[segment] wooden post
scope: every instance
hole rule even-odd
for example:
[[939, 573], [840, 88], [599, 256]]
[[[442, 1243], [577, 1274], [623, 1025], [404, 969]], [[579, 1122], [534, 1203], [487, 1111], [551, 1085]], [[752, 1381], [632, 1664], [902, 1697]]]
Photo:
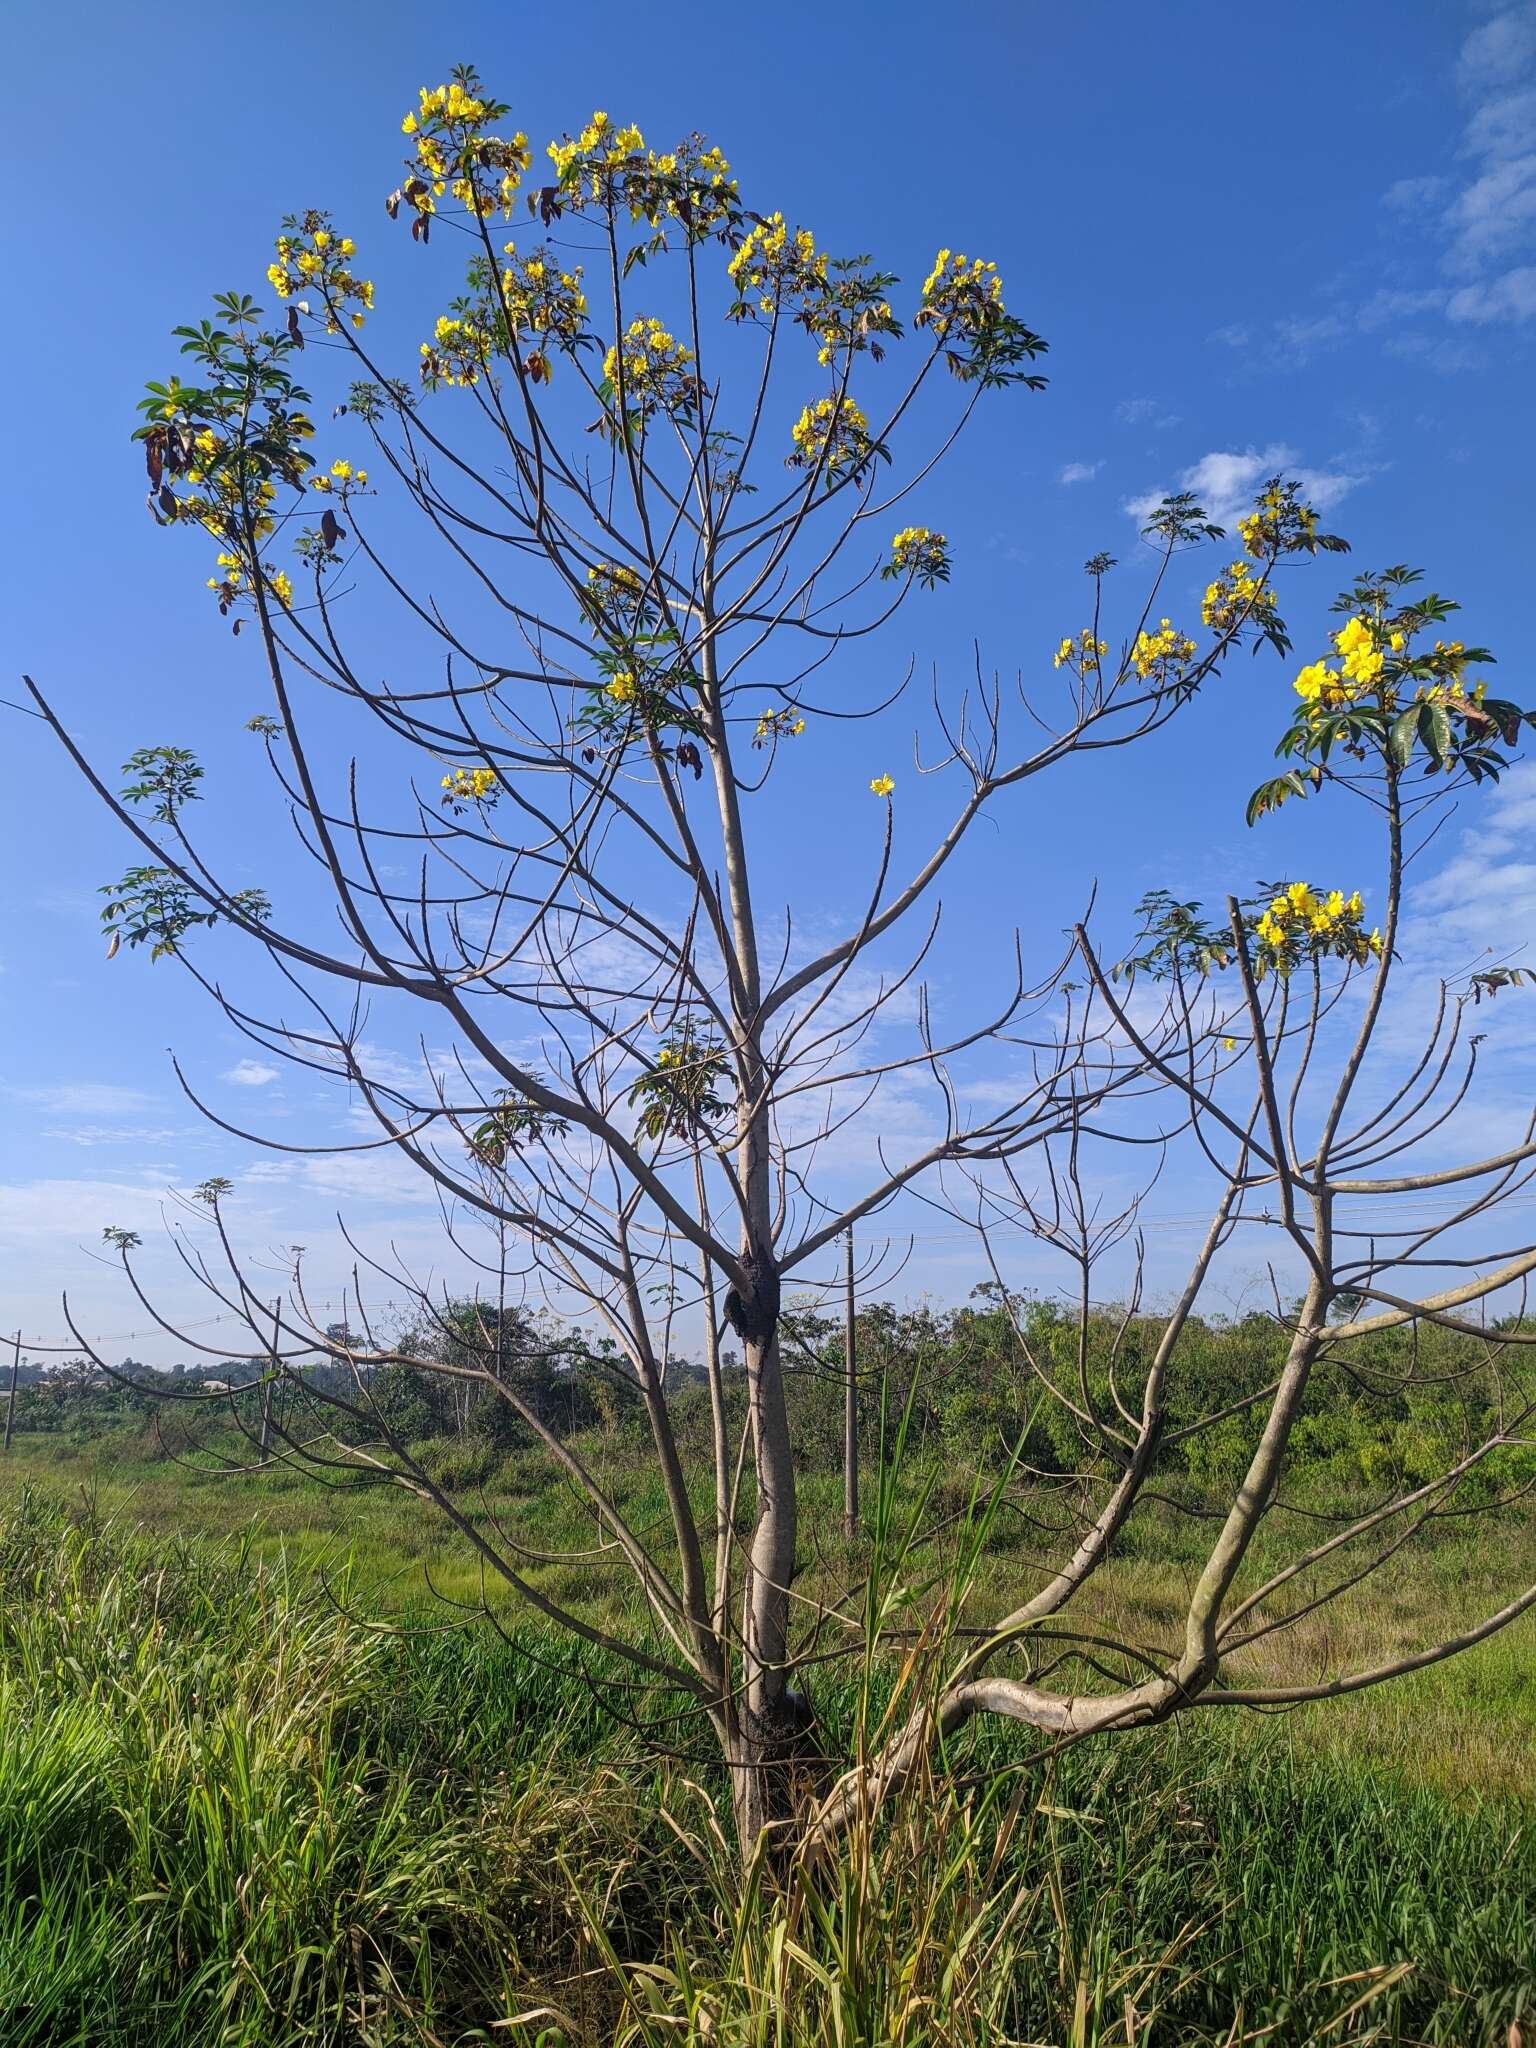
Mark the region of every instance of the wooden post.
[[851, 1225], [846, 1233], [845, 1254], [845, 1305], [844, 1328], [845, 1366], [844, 1442], [844, 1532], [850, 1539], [858, 1529], [859, 1505], [854, 1260], [853, 1231]]
[[22, 1331], [18, 1328], [13, 1341], [13, 1359], [10, 1376], [8, 1401], [4, 1434], [4, 1448], [7, 1452], [11, 1448], [14, 1426], [14, 1416], [22, 1341]]

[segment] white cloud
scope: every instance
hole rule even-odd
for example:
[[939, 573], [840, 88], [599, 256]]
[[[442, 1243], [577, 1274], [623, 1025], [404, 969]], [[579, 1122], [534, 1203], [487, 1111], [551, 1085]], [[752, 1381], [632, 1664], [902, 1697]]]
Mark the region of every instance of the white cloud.
[[[1320, 512], [1328, 511], [1365, 479], [1360, 474], [1341, 471], [1315, 470], [1302, 466], [1295, 451], [1283, 443], [1273, 443], [1260, 450], [1209, 452], [1178, 474], [1178, 489], [1192, 493], [1212, 521], [1230, 527], [1250, 506], [1259, 486], [1277, 473], [1298, 482], [1309, 502]], [[1125, 509], [1132, 517], [1143, 521], [1166, 493], [1160, 487], [1126, 501]]]
[[1512, 81], [1536, 60], [1536, 6], [1528, 0], [1503, 10], [1467, 37], [1459, 57], [1458, 72], [1463, 89], [1473, 92]]
[[1438, 372], [1449, 374], [1480, 369], [1484, 366], [1485, 357], [1475, 348], [1439, 335], [1414, 331], [1389, 337], [1384, 344], [1385, 353], [1407, 360], [1417, 361]]
[[1383, 203], [1396, 210], [1416, 211], [1435, 203], [1446, 189], [1447, 180], [1437, 175], [1399, 178], [1383, 195]]
[[1536, 265], [1523, 265], [1511, 269], [1489, 283], [1467, 285], [1452, 295], [1447, 310], [1453, 320], [1482, 324], [1497, 320], [1523, 321], [1536, 316]]
[[[1507, 156], [1519, 155], [1528, 151], [1532, 134], [1536, 132], [1536, 87], [1528, 87], [1484, 102], [1474, 110], [1466, 125], [1462, 154], [1496, 161]], [[1429, 181], [1443, 188], [1444, 180]]]
[[[1443, 241], [1442, 268], [1465, 283], [1445, 298], [1445, 310], [1451, 321], [1484, 324], [1525, 321], [1536, 314], [1536, 270], [1529, 261], [1536, 239], [1536, 0], [1518, 0], [1499, 7], [1464, 39], [1455, 80], [1465, 111], [1457, 155], [1467, 167], [1458, 180], [1438, 174], [1398, 179], [1384, 194], [1385, 204], [1399, 211], [1428, 218], [1439, 230]], [[1435, 360], [1431, 352], [1396, 348], [1395, 354], [1417, 353], [1436, 367], [1460, 367], [1460, 363]]]
[[1103, 466], [1102, 460], [1091, 463], [1071, 462], [1064, 465], [1059, 473], [1059, 482], [1063, 485], [1071, 485], [1092, 480]]
[[281, 1077], [279, 1068], [244, 1057], [223, 1075], [223, 1079], [228, 1083], [244, 1087], [264, 1087]]
[[[1454, 76], [1443, 89], [1451, 104], [1418, 133], [1441, 138], [1442, 168], [1397, 177], [1382, 193], [1383, 204], [1414, 238], [1394, 266], [1393, 285], [1359, 297], [1348, 309], [1289, 315], [1264, 324], [1236, 320], [1216, 329], [1209, 339], [1248, 356], [1245, 369], [1272, 372], [1303, 368], [1319, 353], [1381, 331], [1386, 352], [1437, 371], [1451, 372], [1480, 366], [1481, 358], [1453, 345], [1438, 345], [1421, 323], [1437, 312], [1460, 324], [1520, 323], [1536, 315], [1536, 283], [1531, 274], [1536, 231], [1536, 0], [1496, 0], [1488, 17], [1464, 38]], [[1439, 269], [1462, 288], [1417, 284], [1409, 267], [1427, 233], [1439, 239]], [[1455, 97], [1460, 101], [1460, 132], [1457, 138]]]
[[106, 1117], [139, 1114], [156, 1106], [153, 1098], [141, 1090], [96, 1082], [71, 1082], [12, 1089], [6, 1091], [19, 1100], [59, 1115]]
[[1536, 151], [1495, 164], [1460, 192], [1445, 216], [1452, 233], [1451, 259], [1454, 269], [1474, 273], [1488, 261], [1515, 248], [1527, 238], [1536, 219]]
[[45, 1140], [91, 1147], [109, 1144], [142, 1146], [148, 1144], [168, 1143], [188, 1135], [184, 1130], [117, 1124], [76, 1123], [67, 1126], [45, 1129], [39, 1134]]
[[1156, 429], [1166, 429], [1179, 423], [1179, 416], [1169, 411], [1161, 400], [1148, 397], [1122, 400], [1116, 407], [1117, 419], [1128, 425], [1146, 425]]
[[1443, 289], [1408, 290], [1383, 288], [1378, 290], [1360, 305], [1355, 316], [1357, 326], [1368, 333], [1402, 319], [1444, 305], [1447, 296]]

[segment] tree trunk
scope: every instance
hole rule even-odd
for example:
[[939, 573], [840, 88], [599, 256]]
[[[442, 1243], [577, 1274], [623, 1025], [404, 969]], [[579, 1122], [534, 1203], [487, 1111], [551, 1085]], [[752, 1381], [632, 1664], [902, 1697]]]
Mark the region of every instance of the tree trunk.
[[756, 1517], [743, 1593], [743, 1695], [732, 1767], [734, 1806], [743, 1861], [750, 1861], [763, 1830], [788, 1818], [792, 1810], [791, 1767], [809, 1718], [808, 1709], [789, 1684], [789, 1590], [795, 1561], [797, 1504], [789, 1424], [777, 1334], [777, 1275], [763, 1285], [742, 1319], [757, 1489]]

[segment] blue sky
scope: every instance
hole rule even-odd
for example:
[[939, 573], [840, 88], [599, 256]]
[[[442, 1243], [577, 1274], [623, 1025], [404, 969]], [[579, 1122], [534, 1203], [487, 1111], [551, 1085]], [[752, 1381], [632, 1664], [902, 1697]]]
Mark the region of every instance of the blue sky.
[[[1501, 686], [1529, 699], [1517, 649], [1531, 576], [1529, 357], [1536, 328], [1536, 7], [1299, 6], [1278, 20], [1197, 3], [972, 6], [941, 34], [931, 7], [795, 4], [636, 32], [633, 8], [525, 9], [468, 2], [441, 28], [401, 4], [305, 9], [280, 0], [251, 42], [212, 27], [163, 30], [107, 5], [17, 11], [8, 29], [13, 78], [57, 78], [67, 35], [67, 130], [57, 91], [13, 94], [9, 274], [20, 288], [7, 334], [15, 475], [5, 508], [10, 674], [34, 673], [92, 756], [110, 770], [142, 743], [192, 744], [208, 767], [227, 873], [239, 886], [297, 874], [255, 777], [244, 721], [262, 702], [254, 657], [206, 603], [201, 555], [152, 526], [129, 433], [144, 380], [173, 365], [168, 330], [234, 285], [260, 292], [277, 220], [290, 208], [326, 204], [403, 292], [409, 271], [380, 203], [398, 173], [400, 114], [419, 86], [471, 58], [538, 144], [605, 106], [659, 141], [701, 127], [727, 150], [749, 203], [807, 222], [826, 246], [872, 250], [915, 289], [941, 243], [996, 259], [1013, 309], [1051, 341], [1047, 393], [1007, 395], [936, 479], [922, 517], [951, 535], [957, 573], [868, 658], [888, 664], [1036, 670], [1079, 620], [1082, 559], [1111, 549], [1129, 606], [1142, 568], [1131, 506], [1184, 483], [1223, 518], [1274, 468], [1302, 476], [1363, 565], [1411, 559], [1465, 604], [1466, 634], [1505, 652]], [[0, 708], [11, 774], [0, 984], [0, 1328], [57, 1336], [61, 1288], [114, 1353], [167, 1356], [93, 1255], [105, 1222], [156, 1232], [163, 1189], [230, 1173], [247, 1241], [335, 1247], [333, 1212], [430, 1257], [435, 1217], [408, 1177], [341, 1160], [290, 1171], [206, 1129], [175, 1089], [165, 1051], [173, 1045], [217, 1103], [286, 1128], [346, 1129], [345, 1109], [271, 1069], [169, 968], [102, 956], [95, 891], [129, 860], [123, 840], [34, 723]], [[1341, 870], [1365, 852], [1345, 812], [1244, 830], [1241, 808], [1282, 723], [1290, 673], [1264, 654], [1233, 665], [1218, 694], [1143, 752], [1035, 788], [999, 820], [964, 880], [937, 986], [954, 1015], [991, 988], [988, 936], [1017, 922], [1043, 947], [1100, 880], [1109, 920], [1156, 883], [1207, 896], [1316, 858], [1319, 832]], [[1536, 780], [1519, 770], [1499, 796], [1451, 822], [1420, 882], [1421, 978], [1522, 940], [1536, 906]], [[821, 836], [783, 854], [789, 894], [820, 891], [831, 864], [864, 874], [875, 806], [826, 804], [816, 792]], [[1494, 1017], [1505, 1056], [1479, 1117], [1494, 1132], [1530, 1098], [1521, 1017]], [[953, 1298], [981, 1274], [965, 1247], [931, 1230], [900, 1283]], [[1337, 580], [1326, 563], [1298, 575], [1289, 609], [1300, 651], [1315, 639]], [[1172, 1179], [1152, 1204], [1171, 1261], [1194, 1195]], [[401, 343], [453, 290], [444, 270], [414, 277]], [[916, 790], [899, 813], [898, 852], [913, 853], [944, 807]], [[850, 791], [911, 744], [891, 728], [879, 760], [829, 756]], [[1201, 559], [1169, 587], [1189, 618], [1209, 565]], [[207, 1312], [163, 1261], [157, 1274], [183, 1314]]]

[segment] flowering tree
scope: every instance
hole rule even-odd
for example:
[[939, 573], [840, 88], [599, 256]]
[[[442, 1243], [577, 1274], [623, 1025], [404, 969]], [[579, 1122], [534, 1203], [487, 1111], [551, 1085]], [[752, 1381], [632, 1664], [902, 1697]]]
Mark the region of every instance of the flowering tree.
[[[1151, 590], [1112, 627], [1104, 555], [1089, 563], [1089, 622], [1064, 636], [1040, 691], [1011, 704], [996, 686], [932, 708], [952, 821], [911, 871], [895, 873], [889, 756], [870, 761], [871, 873], [841, 934], [808, 946], [779, 897], [777, 835], [753, 811], [832, 719], [888, 717], [826, 686], [844, 648], [951, 573], [946, 537], [905, 519], [928, 474], [980, 407], [1039, 389], [1043, 341], [1009, 310], [993, 264], [942, 249], [919, 290], [746, 204], [722, 154], [695, 135], [663, 154], [603, 113], [547, 150], [547, 183], [504, 108], [464, 69], [404, 117], [409, 159], [386, 210], [425, 252], [448, 241], [459, 294], [427, 319], [413, 378], [374, 357], [357, 247], [320, 211], [286, 221], [268, 275], [280, 318], [235, 292], [180, 337], [194, 380], [151, 384], [139, 431], [156, 519], [212, 538], [214, 602], [255, 644], [272, 708], [251, 721], [343, 937], [223, 882], [189, 829], [202, 771], [182, 749], [146, 748], [115, 795], [53, 725], [147, 856], [106, 893], [110, 939], [175, 959], [271, 1055], [347, 1079], [378, 1127], [369, 1144], [406, 1158], [441, 1191], [445, 1232], [487, 1276], [479, 1353], [461, 1315], [430, 1366], [380, 1340], [358, 1281], [342, 1327], [310, 1315], [299, 1261], [275, 1311], [247, 1275], [213, 1181], [203, 1189], [218, 1256], [186, 1255], [251, 1330], [286, 1398], [265, 1410], [261, 1454], [397, 1484], [436, 1504], [502, 1581], [567, 1630], [689, 1697], [719, 1744], [746, 1853], [779, 1814], [807, 1705], [796, 1683], [797, 1471], [780, 1345], [781, 1293], [851, 1226], [913, 1188], [961, 1207], [983, 1237], [1007, 1212], [1065, 1251], [1082, 1274], [1083, 1346], [1069, 1374], [1039, 1360], [1040, 1382], [1082, 1428], [1087, 1486], [1108, 1488], [1061, 1567], [1027, 1606], [970, 1636], [938, 1692], [824, 1797], [812, 1836], [835, 1833], [908, 1773], [933, 1736], [985, 1708], [1066, 1736], [1247, 1696], [1225, 1673], [1273, 1583], [1226, 1608], [1317, 1361], [1379, 1327], [1455, 1312], [1536, 1262], [1531, 1255], [1423, 1303], [1388, 1284], [1418, 1254], [1349, 1239], [1337, 1204], [1411, 1183], [1368, 1178], [1449, 1070], [1462, 1010], [1386, 1109], [1346, 1122], [1398, 942], [1407, 775], [1421, 756], [1437, 771], [1431, 794], [1495, 774], [1519, 714], [1462, 683], [1475, 652], [1423, 643], [1446, 607], [1413, 595], [1402, 571], [1357, 586], [1333, 661], [1304, 669], [1286, 768], [1256, 809], [1339, 784], [1380, 807], [1391, 856], [1380, 932], [1356, 895], [1292, 883], [1208, 926], [1199, 905], [1149, 898], [1142, 949], [1118, 979], [1080, 928], [1065, 959], [1028, 974], [1016, 945], [993, 1012], [940, 1035], [923, 1002], [905, 1050], [871, 1040], [931, 943], [935, 886], [980, 817], [1071, 757], [1140, 740], [1186, 710], [1235, 646], [1289, 647], [1274, 580], [1288, 562], [1339, 548], [1289, 484], [1269, 485], [1205, 599], [1199, 637], [1156, 612], [1173, 554], [1222, 534], [1186, 496], [1157, 510]], [[1308, 1276], [1284, 1377], [1246, 1402], [1268, 1419], [1191, 1604], [1187, 1642], [1133, 1683], [1096, 1687], [1094, 1675], [1142, 1652], [1094, 1650], [1053, 1689], [1064, 1608], [1112, 1547], [1158, 1464], [1179, 1339], [1219, 1247], [1262, 1199]], [[511, 1407], [591, 1505], [603, 1538], [592, 1568], [627, 1572], [640, 1595], [629, 1630], [562, 1602], [512, 1533], [469, 1515], [375, 1398], [386, 1367], [468, 1378]], [[1088, 1350], [1089, 1273], [1109, 1244], [1080, 1178], [1096, 1134], [1166, 1098], [1223, 1181], [1208, 1240], [1146, 1363], [1103, 1383]], [[664, 1504], [663, 1532], [642, 1523], [502, 1370], [509, 1305], [607, 1333], [601, 1364], [643, 1408]], [[827, 1143], [900, 1076], [930, 1081], [941, 1129], [848, 1200], [828, 1196]], [[693, 1472], [678, 1438], [665, 1365], [680, 1315], [701, 1321], [714, 1420], [707, 1469]], [[302, 1018], [233, 997], [196, 965], [195, 928], [226, 925], [268, 961]], [[325, 705], [343, 703], [406, 765], [379, 797], [311, 738]], [[369, 1005], [394, 1005], [445, 1045], [413, 1083], [377, 1063], [362, 1030]], [[1297, 1145], [1296, 1111], [1358, 977], [1370, 988], [1318, 1137]], [[1016, 1088], [972, 1113], [950, 1077], [955, 1060], [1006, 1038]], [[318, 456], [300, 356], [323, 362], [348, 453]], [[393, 681], [356, 648], [358, 615], [391, 618]], [[741, 1344], [746, 1426], [735, 1436], [719, 1346], [727, 1328]], [[1530, 1147], [1412, 1187], [1522, 1175]], [[441, 1319], [430, 1289], [377, 1253], [366, 1264]], [[320, 1349], [345, 1369], [320, 1381], [298, 1369]], [[1373, 1313], [1327, 1325], [1341, 1289]], [[1241, 1068], [1256, 1076], [1249, 1105], [1227, 1106]], [[1152, 1016], [1125, 981], [1164, 988]]]

